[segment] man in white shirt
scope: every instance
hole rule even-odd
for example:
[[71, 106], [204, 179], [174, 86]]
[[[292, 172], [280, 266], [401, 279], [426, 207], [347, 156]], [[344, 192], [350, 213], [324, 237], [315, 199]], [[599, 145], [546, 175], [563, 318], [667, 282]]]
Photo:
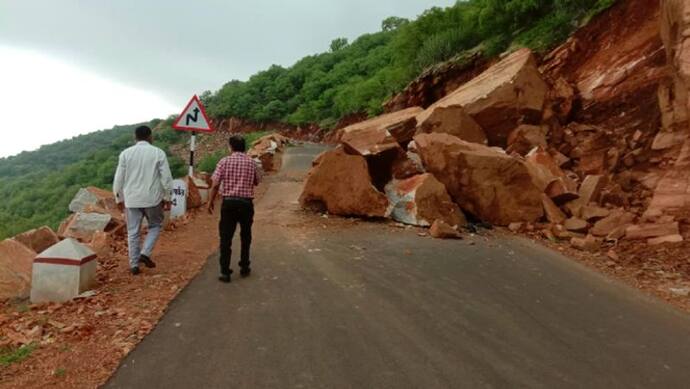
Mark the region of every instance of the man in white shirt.
[[[152, 145], [152, 130], [146, 126], [139, 126], [135, 131], [137, 143], [122, 152], [119, 157], [119, 161], [114, 180], [113, 191], [122, 210], [123, 202], [126, 209], [128, 234], [129, 262], [132, 275], [140, 274], [139, 263], [143, 263], [151, 269], [157, 265], [151, 260], [151, 254], [161, 231], [164, 218], [164, 211], [169, 209], [172, 185], [172, 177], [166, 155], [164, 151]], [[144, 216], [148, 222], [148, 232], [142, 250], [140, 229]]]

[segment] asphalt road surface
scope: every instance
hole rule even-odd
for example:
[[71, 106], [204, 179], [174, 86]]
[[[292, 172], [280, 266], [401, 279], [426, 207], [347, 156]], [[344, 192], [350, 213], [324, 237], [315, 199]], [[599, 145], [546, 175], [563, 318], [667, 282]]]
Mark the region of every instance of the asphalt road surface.
[[310, 145], [288, 149], [282, 173], [272, 178], [269, 189], [257, 206], [252, 277], [228, 285], [217, 282], [217, 256], [213, 256], [201, 274], [180, 294], [156, 329], [125, 359], [107, 388], [373, 388], [685, 388], [690, 387], [690, 317], [617, 282], [611, 281], [556, 253], [523, 239], [502, 237], [441, 241], [418, 236], [415, 231], [399, 230], [378, 223], [338, 223], [299, 211], [297, 202], [303, 176], [321, 147]]

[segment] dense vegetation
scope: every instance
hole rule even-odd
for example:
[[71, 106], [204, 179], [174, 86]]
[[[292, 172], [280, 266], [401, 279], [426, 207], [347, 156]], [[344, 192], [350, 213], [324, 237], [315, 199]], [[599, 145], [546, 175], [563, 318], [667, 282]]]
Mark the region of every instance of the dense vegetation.
[[[80, 136], [43, 147], [36, 151], [22, 153], [16, 156], [0, 160], [0, 196], [3, 200], [0, 204], [0, 239], [42, 225], [48, 225], [54, 228], [67, 216], [69, 203], [80, 187], [94, 186], [106, 189], [111, 188], [119, 152], [133, 143], [133, 129], [140, 124], [126, 126], [117, 126], [112, 129]], [[170, 145], [181, 141], [182, 134], [169, 128], [170, 121], [154, 120], [147, 125], [153, 127], [160, 125], [162, 129], [156, 132], [154, 143], [167, 151]], [[185, 174], [184, 161], [170, 155], [169, 160], [174, 174], [180, 176]]]
[[[479, 51], [487, 56], [494, 56], [513, 46], [526, 46], [542, 52], [566, 38], [579, 24], [611, 5], [616, 0], [469, 0], [457, 2], [453, 7], [428, 9], [414, 21], [393, 17], [383, 20], [380, 32], [364, 35], [351, 42], [344, 38], [333, 39], [328, 52], [305, 57], [289, 68], [275, 65], [254, 75], [247, 81], [231, 81], [214, 93], [206, 92], [201, 95], [212, 117], [237, 117], [261, 122], [282, 121], [297, 125], [315, 122], [326, 128], [333, 126], [339, 118], [351, 113], [378, 113], [384, 100], [402, 88], [428, 66], [453, 58], [466, 51]], [[0, 239], [45, 224], [55, 227], [67, 214], [68, 203], [79, 188], [90, 185], [105, 188], [110, 187], [119, 152], [132, 143], [132, 125], [80, 136], [0, 161]], [[187, 139], [184, 134], [170, 130], [172, 118], [163, 121], [155, 120], [148, 124], [161, 127], [156, 133], [156, 144], [165, 149]], [[201, 161], [202, 169], [210, 171], [224, 152], [220, 152]], [[171, 156], [171, 167], [177, 176], [185, 173], [184, 162]]]
[[255, 75], [245, 82], [233, 80], [214, 93], [206, 92], [202, 95], [211, 115], [218, 117], [239, 117], [259, 122], [284, 121], [295, 125], [318, 123], [323, 127], [329, 128], [345, 115], [361, 112], [379, 113], [383, 101], [402, 88], [427, 67], [449, 59], [467, 50], [480, 50], [485, 56], [495, 56], [513, 45], [526, 46], [542, 52], [565, 39], [579, 24], [613, 4], [615, 0], [462, 0], [448, 8], [430, 8], [414, 21], [393, 17], [383, 20], [381, 31], [364, 35], [350, 43], [344, 38], [334, 39], [328, 52], [306, 57], [287, 69], [276, 65]]

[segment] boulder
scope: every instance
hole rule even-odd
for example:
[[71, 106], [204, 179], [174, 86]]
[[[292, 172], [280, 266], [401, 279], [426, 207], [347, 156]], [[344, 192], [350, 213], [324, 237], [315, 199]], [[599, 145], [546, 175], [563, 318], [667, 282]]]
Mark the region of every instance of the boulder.
[[458, 230], [445, 222], [441, 220], [437, 220], [432, 223], [429, 233], [432, 237], [438, 239], [460, 239], [463, 237]]
[[65, 228], [64, 237], [69, 238], [73, 238], [83, 242], [87, 242], [91, 241], [95, 233], [101, 231], [105, 231], [113, 218], [108, 214], [94, 213], [84, 213], [78, 212], [70, 219], [69, 223]]
[[488, 147], [463, 141], [456, 137], [446, 134], [420, 134], [415, 137], [415, 144], [426, 170], [439, 179], [446, 187], [454, 201], [464, 210], [487, 222], [505, 227], [512, 222], [535, 222], [543, 216], [543, 207], [541, 199], [541, 191], [533, 182], [524, 162]]
[[[590, 230], [590, 233], [595, 236], [602, 237], [608, 236], [617, 229], [622, 229], [623, 233], [627, 227], [634, 221], [635, 217], [634, 215], [623, 210], [618, 209], [613, 211], [606, 217], [596, 222]], [[616, 237], [612, 236], [614, 239], [618, 239]], [[619, 239], [622, 235], [618, 237]]]
[[461, 86], [442, 99], [432, 105], [429, 109], [433, 111], [439, 107], [450, 107], [455, 106], [462, 107], [478, 124], [484, 131], [488, 139], [489, 145], [506, 147], [508, 135], [521, 123], [528, 124], [537, 124], [541, 122], [544, 105], [549, 87], [543, 80], [537, 67], [535, 58], [529, 49], [520, 49], [511, 54], [475, 78]]
[[13, 238], [0, 241], [0, 300], [4, 299], [20, 297], [27, 297], [30, 291], [32, 264], [37, 253]]
[[412, 140], [415, 133], [417, 124], [416, 117], [423, 109], [419, 107], [413, 107], [404, 110], [382, 115], [372, 119], [354, 124], [340, 130], [339, 141], [351, 152], [364, 156], [375, 155], [393, 149], [398, 148], [400, 144], [404, 144]]
[[507, 152], [512, 153], [514, 152], [523, 156], [527, 154], [536, 147], [541, 147], [545, 148], [547, 146], [546, 133], [544, 127], [532, 125], [520, 125], [509, 134], [507, 141]]
[[311, 170], [305, 182], [303, 191], [300, 198], [301, 205], [305, 208], [318, 208], [337, 215], [347, 215], [373, 217], [387, 217], [388, 201], [385, 195], [377, 190], [372, 184], [366, 161], [363, 157], [356, 155], [349, 155], [341, 147], [327, 152], [320, 156], [319, 161]]
[[458, 206], [452, 201], [444, 185], [432, 175], [427, 173], [402, 180], [394, 180], [385, 187], [390, 206], [390, 215], [395, 220], [406, 224], [429, 227], [436, 220], [440, 220], [452, 226], [466, 225], [466, 221]]
[[281, 148], [285, 145], [290, 144], [290, 139], [278, 133], [273, 133], [262, 137], [256, 140], [252, 143], [251, 148], [259, 150], [266, 149], [272, 147], [271, 143], [275, 143], [277, 148]]
[[37, 253], [40, 253], [60, 241], [59, 237], [50, 227], [45, 226], [25, 232], [14, 237], [14, 239], [18, 241]]
[[488, 140], [484, 131], [476, 122], [461, 106], [455, 105], [447, 106], [432, 106], [417, 116], [417, 134], [426, 133], [444, 133], [456, 136], [461, 139], [470, 142], [483, 144], [487, 144]]
[[87, 187], [79, 190], [69, 205], [69, 210], [74, 213], [81, 212], [85, 212], [84, 208], [88, 205], [97, 206], [110, 211], [117, 209], [115, 198], [113, 193], [108, 191], [93, 187]]

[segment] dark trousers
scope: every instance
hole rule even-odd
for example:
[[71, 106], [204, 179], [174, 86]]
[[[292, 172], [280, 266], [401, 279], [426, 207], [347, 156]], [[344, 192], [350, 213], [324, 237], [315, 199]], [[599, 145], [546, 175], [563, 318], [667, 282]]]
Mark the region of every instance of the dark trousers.
[[252, 228], [254, 213], [254, 207], [251, 199], [233, 198], [226, 198], [223, 202], [221, 210], [221, 217], [219, 225], [220, 239], [220, 266], [221, 274], [229, 275], [233, 272], [230, 269], [230, 262], [232, 251], [232, 241], [238, 224], [240, 225], [241, 249], [241, 253], [239, 265], [242, 269], [250, 269], [250, 251], [252, 236], [251, 228]]

